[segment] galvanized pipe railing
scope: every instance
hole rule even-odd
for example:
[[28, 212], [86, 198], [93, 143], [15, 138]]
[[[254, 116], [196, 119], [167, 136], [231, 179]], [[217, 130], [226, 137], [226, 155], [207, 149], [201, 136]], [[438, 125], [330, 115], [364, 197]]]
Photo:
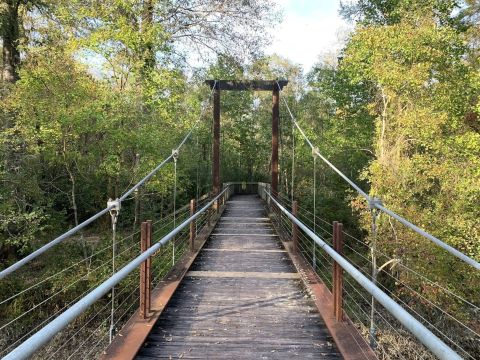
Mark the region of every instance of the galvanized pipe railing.
[[422, 229], [384, 206], [379, 199], [370, 196], [319, 152], [318, 148], [314, 147], [312, 143], [298, 123], [290, 109], [287, 102], [283, 96], [283, 100], [289, 114], [294, 125], [299, 131], [304, 139], [311, 148], [313, 153], [317, 156], [362, 196], [368, 202], [368, 206], [372, 209], [377, 209], [397, 220], [410, 229], [427, 239], [431, 241], [451, 254], [471, 266], [477, 270], [480, 270], [480, 263], [474, 259], [470, 257]]
[[3, 360], [17, 360], [26, 359], [31, 356], [58, 333], [79, 316], [88, 308], [108, 292], [112, 288], [125, 278], [151, 256], [155, 254], [161, 247], [165, 245], [179, 233], [183, 229], [207, 210], [224, 195], [229, 196], [229, 190], [230, 186], [226, 186], [220, 193], [201, 209], [173, 230], [159, 241], [133, 260], [88, 294], [77, 302], [40, 330], [26, 340], [3, 358]]
[[276, 208], [282, 212], [319, 246], [341, 267], [355, 279], [355, 281], [369, 293], [392, 315], [407, 329], [424, 345], [434, 354], [440, 359], [445, 360], [463, 359], [459, 355], [428, 329], [398, 304], [358, 270], [347, 260], [343, 256], [338, 253], [304, 224], [281, 205], [265, 188], [263, 191], [269, 200], [270, 204], [274, 204]]
[[[116, 206], [110, 203], [106, 208], [100, 211], [89, 218], [56, 238], [33, 252], [24, 258], [18, 261], [0, 272], [0, 279], [2, 279], [14, 272], [26, 264], [56, 245], [62, 242], [74, 234], [78, 232], [113, 209]], [[120, 203], [128, 198], [134, 192], [148, 181], [166, 164], [171, 161], [190, 137], [202, 118], [202, 116], [200, 116], [183, 139], [167, 158], [166, 158], [137, 183], [122, 195], [117, 201]], [[213, 88], [209, 94], [211, 96], [213, 92]]]

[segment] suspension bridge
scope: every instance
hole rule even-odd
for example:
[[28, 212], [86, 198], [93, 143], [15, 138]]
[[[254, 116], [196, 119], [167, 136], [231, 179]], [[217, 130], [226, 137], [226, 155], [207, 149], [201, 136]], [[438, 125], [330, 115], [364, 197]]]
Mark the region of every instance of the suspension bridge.
[[[112, 242], [76, 263], [66, 264], [62, 270], [25, 283], [22, 290], [2, 295], [0, 306], [14, 308], [26, 294], [36, 294], [34, 302], [14, 317], [0, 322], [0, 353], [3, 359], [88, 359], [92, 358], [113, 359], [233, 358], [238, 359], [355, 359], [400, 358], [401, 350], [391, 348], [381, 339], [395, 335], [419, 358], [480, 359], [479, 299], [467, 299], [420, 273], [398, 259], [388, 257], [346, 231], [340, 222], [328, 222], [298, 202], [279, 192], [279, 144], [280, 96], [288, 81], [237, 81], [209, 80], [213, 107], [212, 191], [177, 208], [175, 185], [173, 213], [142, 222], [140, 228], [129, 234], [119, 232], [118, 225], [122, 217], [122, 204], [151, 179], [167, 164], [173, 162], [176, 176], [177, 162], [198, 124], [198, 120], [176, 148], [147, 175], [117, 199], [110, 199], [104, 209], [0, 272], [0, 282], [16, 277], [29, 267], [33, 267], [40, 256], [52, 256], [48, 250], [71, 241], [75, 234], [102, 218], [110, 217]], [[270, 91], [272, 95], [272, 128], [271, 183], [220, 182], [220, 95], [222, 91]], [[380, 199], [372, 197], [321, 154], [298, 123], [285, 100], [286, 115], [311, 149], [314, 160], [322, 161], [364, 199], [371, 216], [373, 237], [381, 214], [401, 223], [433, 246], [440, 248], [460, 265], [467, 267], [473, 276], [478, 276], [479, 263], [390, 209]], [[421, 302], [435, 308], [437, 319], [428, 318], [417, 311], [412, 302], [401, 297], [377, 280], [382, 270], [396, 282], [402, 282], [394, 273], [385, 271], [387, 265], [395, 265], [463, 308], [464, 317], [442, 307], [413, 288], [409, 290]], [[56, 291], [43, 294], [42, 286], [56, 280], [60, 274], [71, 275], [67, 283], [58, 285]], [[64, 302], [57, 299], [76, 287], [82, 288]], [[49, 307], [50, 313], [43, 310], [45, 304], [58, 304]], [[85, 282], [93, 276], [101, 280], [95, 282]], [[376, 258], [382, 259], [383, 265], [376, 266]], [[373, 259], [365, 257], [369, 251]]]

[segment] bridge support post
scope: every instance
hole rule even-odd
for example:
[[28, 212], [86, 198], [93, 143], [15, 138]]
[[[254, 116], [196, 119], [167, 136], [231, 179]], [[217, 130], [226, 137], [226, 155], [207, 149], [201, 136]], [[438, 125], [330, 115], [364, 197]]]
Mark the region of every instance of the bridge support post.
[[[337, 262], [333, 261], [333, 280], [332, 284], [333, 300], [334, 314], [336, 321], [340, 322], [343, 321], [343, 270]], [[344, 239], [343, 234], [343, 224], [336, 221], [333, 224], [333, 244], [334, 250], [341, 255], [343, 254], [343, 243]]]
[[[298, 225], [296, 225], [292, 220], [292, 236], [293, 250], [295, 253], [298, 252]], [[292, 200], [292, 216], [293, 214], [296, 218], [298, 215], [298, 203], [295, 199], [293, 202]]]
[[[151, 303], [151, 258], [149, 258], [141, 264], [140, 271], [140, 312], [143, 319], [145, 319], [149, 315]], [[151, 247], [152, 225], [151, 219], [141, 223], [141, 243], [140, 245], [142, 253]]]
[[[194, 252], [195, 250], [194, 241], [195, 243], [196, 231], [196, 222], [195, 220], [190, 223], [190, 239], [189, 237], [190, 243], [190, 251]], [[196, 210], [196, 206], [195, 199], [192, 199], [190, 202], [190, 216], [192, 216], [194, 215]]]
[[279, 176], [278, 161], [279, 130], [279, 89], [278, 85], [274, 85], [273, 89], [272, 114], [272, 143], [271, 166], [271, 193], [276, 197], [278, 194], [278, 180]]
[[[214, 90], [213, 113], [213, 146], [212, 153], [213, 151], [212, 172], [213, 187], [214, 197], [220, 193], [220, 90], [217, 84]], [[219, 204], [217, 202], [216, 206]]]

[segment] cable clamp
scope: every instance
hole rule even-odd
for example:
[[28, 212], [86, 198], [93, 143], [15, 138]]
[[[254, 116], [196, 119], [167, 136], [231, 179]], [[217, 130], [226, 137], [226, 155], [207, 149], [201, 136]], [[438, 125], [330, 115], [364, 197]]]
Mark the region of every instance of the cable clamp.
[[317, 147], [313, 147], [312, 150], [312, 156], [314, 157], [318, 156], [319, 152], [319, 148]]
[[172, 149], [172, 156], [175, 163], [178, 159], [179, 155], [179, 150], [177, 149]]
[[368, 202], [368, 208], [371, 210], [377, 209], [377, 207], [378, 205], [383, 206], [383, 203], [381, 199], [374, 197], [369, 197]]
[[107, 207], [112, 207], [109, 211], [111, 216], [114, 217], [114, 216], [118, 216], [119, 213], [121, 208], [121, 202], [118, 198], [114, 200], [113, 201], [110, 197], [109, 200], [107, 202]]

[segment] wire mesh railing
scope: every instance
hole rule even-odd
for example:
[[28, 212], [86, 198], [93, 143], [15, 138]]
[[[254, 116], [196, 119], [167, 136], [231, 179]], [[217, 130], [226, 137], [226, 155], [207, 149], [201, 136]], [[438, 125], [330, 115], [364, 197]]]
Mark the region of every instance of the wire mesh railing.
[[[381, 263], [388, 265], [380, 267], [380, 272], [375, 284], [424, 326], [463, 358], [476, 360], [480, 355], [480, 336], [478, 299], [467, 299], [444, 284], [440, 284], [411, 268], [408, 263], [388, 256], [376, 248], [374, 250]], [[344, 311], [374, 349], [379, 358], [390, 359], [419, 358], [437, 358], [388, 311], [376, 301], [372, 309], [372, 295], [361, 286], [354, 277], [345, 272], [344, 277]], [[298, 233], [298, 251], [308, 264], [314, 268], [319, 277], [328, 288], [332, 290], [332, 270], [334, 262], [329, 254], [301, 229]], [[344, 246], [343, 257], [367, 278], [371, 278], [372, 263], [370, 254], [372, 249], [367, 240], [362, 240], [344, 231]], [[332, 247], [333, 226], [317, 215], [314, 221], [312, 212], [299, 206], [297, 218], [312, 231], [315, 225], [315, 234]], [[292, 220], [277, 207], [270, 204], [269, 208], [274, 226], [284, 239], [292, 239]], [[288, 211], [292, 211], [291, 200], [280, 195], [272, 197]], [[444, 308], [445, 300], [441, 297], [446, 297], [456, 307]], [[437, 297], [426, 296], [427, 288], [429, 294], [431, 289], [435, 289]]]
[[[70, 259], [70, 263], [65, 259], [56, 259], [58, 266], [51, 267], [37, 274], [23, 270], [18, 272], [15, 277], [7, 278], [15, 292], [1, 292], [9, 296], [0, 297], [0, 357], [5, 356], [58, 316], [63, 313], [111, 276], [112, 266], [111, 251], [113, 244], [108, 236], [98, 239], [90, 255], [71, 264], [69, 246], [76, 246], [73, 240], [60, 245], [66, 252], [65, 256]], [[103, 296], [61, 331], [56, 334], [48, 344], [33, 355], [33, 359], [59, 358], [74, 359], [94, 358], [104, 350], [109, 343], [110, 327], [113, 322], [113, 334], [116, 334], [139, 307], [140, 276], [138, 267], [130, 273], [115, 286], [115, 295], [113, 299], [110, 292]], [[152, 287], [156, 287], [189, 249], [190, 232], [188, 227], [184, 227], [171, 240], [169, 244], [160, 248], [151, 259]], [[115, 260], [117, 269], [121, 269], [140, 254], [140, 228], [128, 233], [124, 229], [117, 234]], [[178, 224], [182, 224], [192, 215], [188, 204], [152, 222], [152, 243], [157, 243], [173, 230]], [[198, 216], [195, 223], [197, 235], [210, 226], [217, 211], [208, 209]], [[206, 195], [199, 198], [197, 208], [202, 208], [212, 200], [211, 196]]]

